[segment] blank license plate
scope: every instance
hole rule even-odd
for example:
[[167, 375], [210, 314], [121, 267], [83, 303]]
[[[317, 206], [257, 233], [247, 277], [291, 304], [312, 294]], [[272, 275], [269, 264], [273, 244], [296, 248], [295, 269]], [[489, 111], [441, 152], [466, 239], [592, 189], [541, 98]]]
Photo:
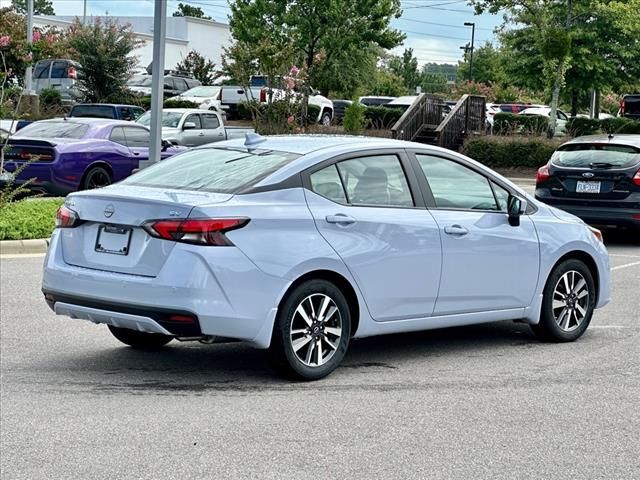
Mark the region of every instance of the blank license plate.
[[576, 187], [576, 193], [596, 193], [594, 194], [600, 193], [601, 186], [601, 182], [596, 182], [578, 181]]
[[131, 228], [104, 225], [99, 227], [95, 249], [97, 252], [121, 255], [128, 255], [131, 240], [132, 230]]

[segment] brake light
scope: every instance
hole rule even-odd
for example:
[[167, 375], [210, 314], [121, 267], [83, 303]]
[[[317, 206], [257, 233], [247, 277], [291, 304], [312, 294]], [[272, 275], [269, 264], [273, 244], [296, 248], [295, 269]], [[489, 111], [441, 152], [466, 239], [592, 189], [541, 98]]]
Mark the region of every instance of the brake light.
[[56, 216], [55, 223], [56, 228], [72, 228], [78, 226], [81, 222], [79, 217], [77, 213], [63, 205], [57, 210]]
[[232, 246], [233, 244], [225, 235], [226, 232], [244, 227], [249, 222], [249, 218], [222, 218], [218, 219], [193, 219], [177, 220], [173, 219], [161, 220], [154, 220], [147, 222], [142, 226], [148, 234], [154, 237], [178, 242], [202, 245], [215, 246]]
[[633, 179], [633, 183], [638, 186], [640, 186], [640, 170], [638, 170], [634, 176]]
[[76, 79], [76, 69], [72, 66], [71, 65], [68, 69], [68, 77], [71, 79]]
[[267, 92], [264, 88], [260, 90], [260, 94], [259, 96], [260, 100], [258, 100], [262, 103], [266, 103], [267, 101]]
[[549, 167], [548, 164], [539, 168], [536, 175], [536, 183], [543, 183], [547, 181], [550, 177]]
[[624, 116], [625, 110], [625, 102], [624, 97], [621, 101], [620, 106], [620, 116]]
[[53, 160], [53, 155], [47, 154], [43, 154], [33, 153], [26, 151], [22, 150], [20, 154], [20, 158], [23, 160], [30, 161], [49, 161]]

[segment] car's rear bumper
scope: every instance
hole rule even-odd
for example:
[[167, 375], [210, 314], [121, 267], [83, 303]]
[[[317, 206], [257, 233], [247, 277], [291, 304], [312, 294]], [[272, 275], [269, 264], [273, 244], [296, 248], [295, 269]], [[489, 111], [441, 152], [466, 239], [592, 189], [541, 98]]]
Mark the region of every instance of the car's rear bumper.
[[[38, 181], [36, 180], [26, 185], [27, 190], [37, 194], [41, 194], [57, 196], [65, 196], [74, 190], [61, 186], [53, 182], [45, 181]], [[12, 182], [17, 189], [27, 182], [27, 180], [17, 179]], [[7, 185], [7, 180], [0, 180], [0, 189], [4, 189]]]
[[640, 226], [640, 208], [634, 208], [637, 204], [633, 202], [618, 202], [607, 206], [586, 204], [578, 205], [569, 201], [544, 195], [540, 195], [536, 192], [535, 198], [547, 204], [570, 213], [580, 218], [589, 224], [605, 226]]
[[[201, 247], [178, 243], [168, 257], [158, 275], [154, 277], [110, 272], [67, 264], [64, 260], [59, 232], [55, 230], [44, 265], [42, 288], [48, 302], [57, 313], [100, 323], [114, 324], [128, 322], [137, 328], [162, 328], [176, 336], [211, 335], [247, 341], [260, 348], [269, 347], [278, 300], [290, 283], [288, 279], [267, 275], [255, 266], [239, 249], [231, 247]], [[173, 315], [193, 316], [197, 330], [186, 331], [170, 320]]]

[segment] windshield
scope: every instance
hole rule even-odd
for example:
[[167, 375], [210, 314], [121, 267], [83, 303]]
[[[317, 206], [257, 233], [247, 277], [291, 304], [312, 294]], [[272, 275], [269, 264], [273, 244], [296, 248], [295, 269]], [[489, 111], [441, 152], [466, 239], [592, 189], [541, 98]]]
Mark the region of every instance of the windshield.
[[127, 82], [127, 85], [131, 86], [146, 87], [151, 87], [152, 83], [152, 77], [148, 75], [139, 75], [135, 76]]
[[188, 90], [182, 93], [181, 96], [186, 97], [213, 97], [217, 96], [220, 90], [220, 87], [212, 86], [199, 86]]
[[[162, 126], [170, 128], [177, 128], [181, 119], [183, 114], [178, 112], [163, 112], [162, 117]], [[150, 126], [151, 122], [151, 112], [149, 111], [143, 114], [136, 122], [146, 126]]]
[[589, 167], [593, 164], [608, 164], [614, 167], [626, 167], [632, 165], [640, 160], [640, 152], [635, 148], [628, 146], [605, 144], [601, 145], [593, 144], [578, 144], [574, 145], [567, 145], [556, 151], [552, 157], [552, 161], [556, 166], [571, 167]]
[[88, 129], [88, 125], [69, 121], [56, 121], [52, 122], [48, 121], [46, 122], [36, 122], [26, 126], [18, 131], [13, 137], [16, 138], [23, 138], [27, 137], [36, 138], [71, 138], [78, 139], [83, 138]]
[[190, 190], [200, 190], [219, 193], [236, 193], [244, 188], [254, 184], [293, 160], [300, 155], [290, 153], [273, 151], [243, 151], [211, 148], [194, 150], [172, 157], [125, 179], [122, 184], [151, 187]]

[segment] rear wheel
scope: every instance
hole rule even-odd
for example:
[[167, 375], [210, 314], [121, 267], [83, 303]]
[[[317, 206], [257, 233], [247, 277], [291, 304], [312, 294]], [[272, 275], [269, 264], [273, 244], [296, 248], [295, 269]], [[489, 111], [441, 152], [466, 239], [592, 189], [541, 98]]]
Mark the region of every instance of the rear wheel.
[[112, 182], [112, 178], [110, 173], [103, 167], [96, 166], [87, 171], [85, 175], [81, 186], [83, 190], [93, 189], [100, 188], [110, 185]]
[[306, 380], [316, 380], [326, 376], [335, 370], [345, 356], [349, 342], [351, 324], [350, 311], [344, 295], [334, 284], [324, 280], [316, 279], [302, 283], [290, 293], [279, 310], [275, 324], [269, 353], [274, 367], [285, 376]]
[[172, 336], [154, 333], [141, 332], [129, 329], [116, 327], [108, 325], [108, 327], [114, 337], [123, 343], [137, 349], [146, 349], [148, 350], [157, 349], [169, 343], [173, 338]]
[[542, 339], [557, 342], [567, 342], [577, 340], [586, 330], [591, 320], [595, 306], [596, 296], [595, 285], [592, 274], [586, 265], [580, 260], [572, 259], [563, 262], [554, 269], [550, 275], [544, 290], [541, 315], [539, 324], [530, 326], [535, 334]]

